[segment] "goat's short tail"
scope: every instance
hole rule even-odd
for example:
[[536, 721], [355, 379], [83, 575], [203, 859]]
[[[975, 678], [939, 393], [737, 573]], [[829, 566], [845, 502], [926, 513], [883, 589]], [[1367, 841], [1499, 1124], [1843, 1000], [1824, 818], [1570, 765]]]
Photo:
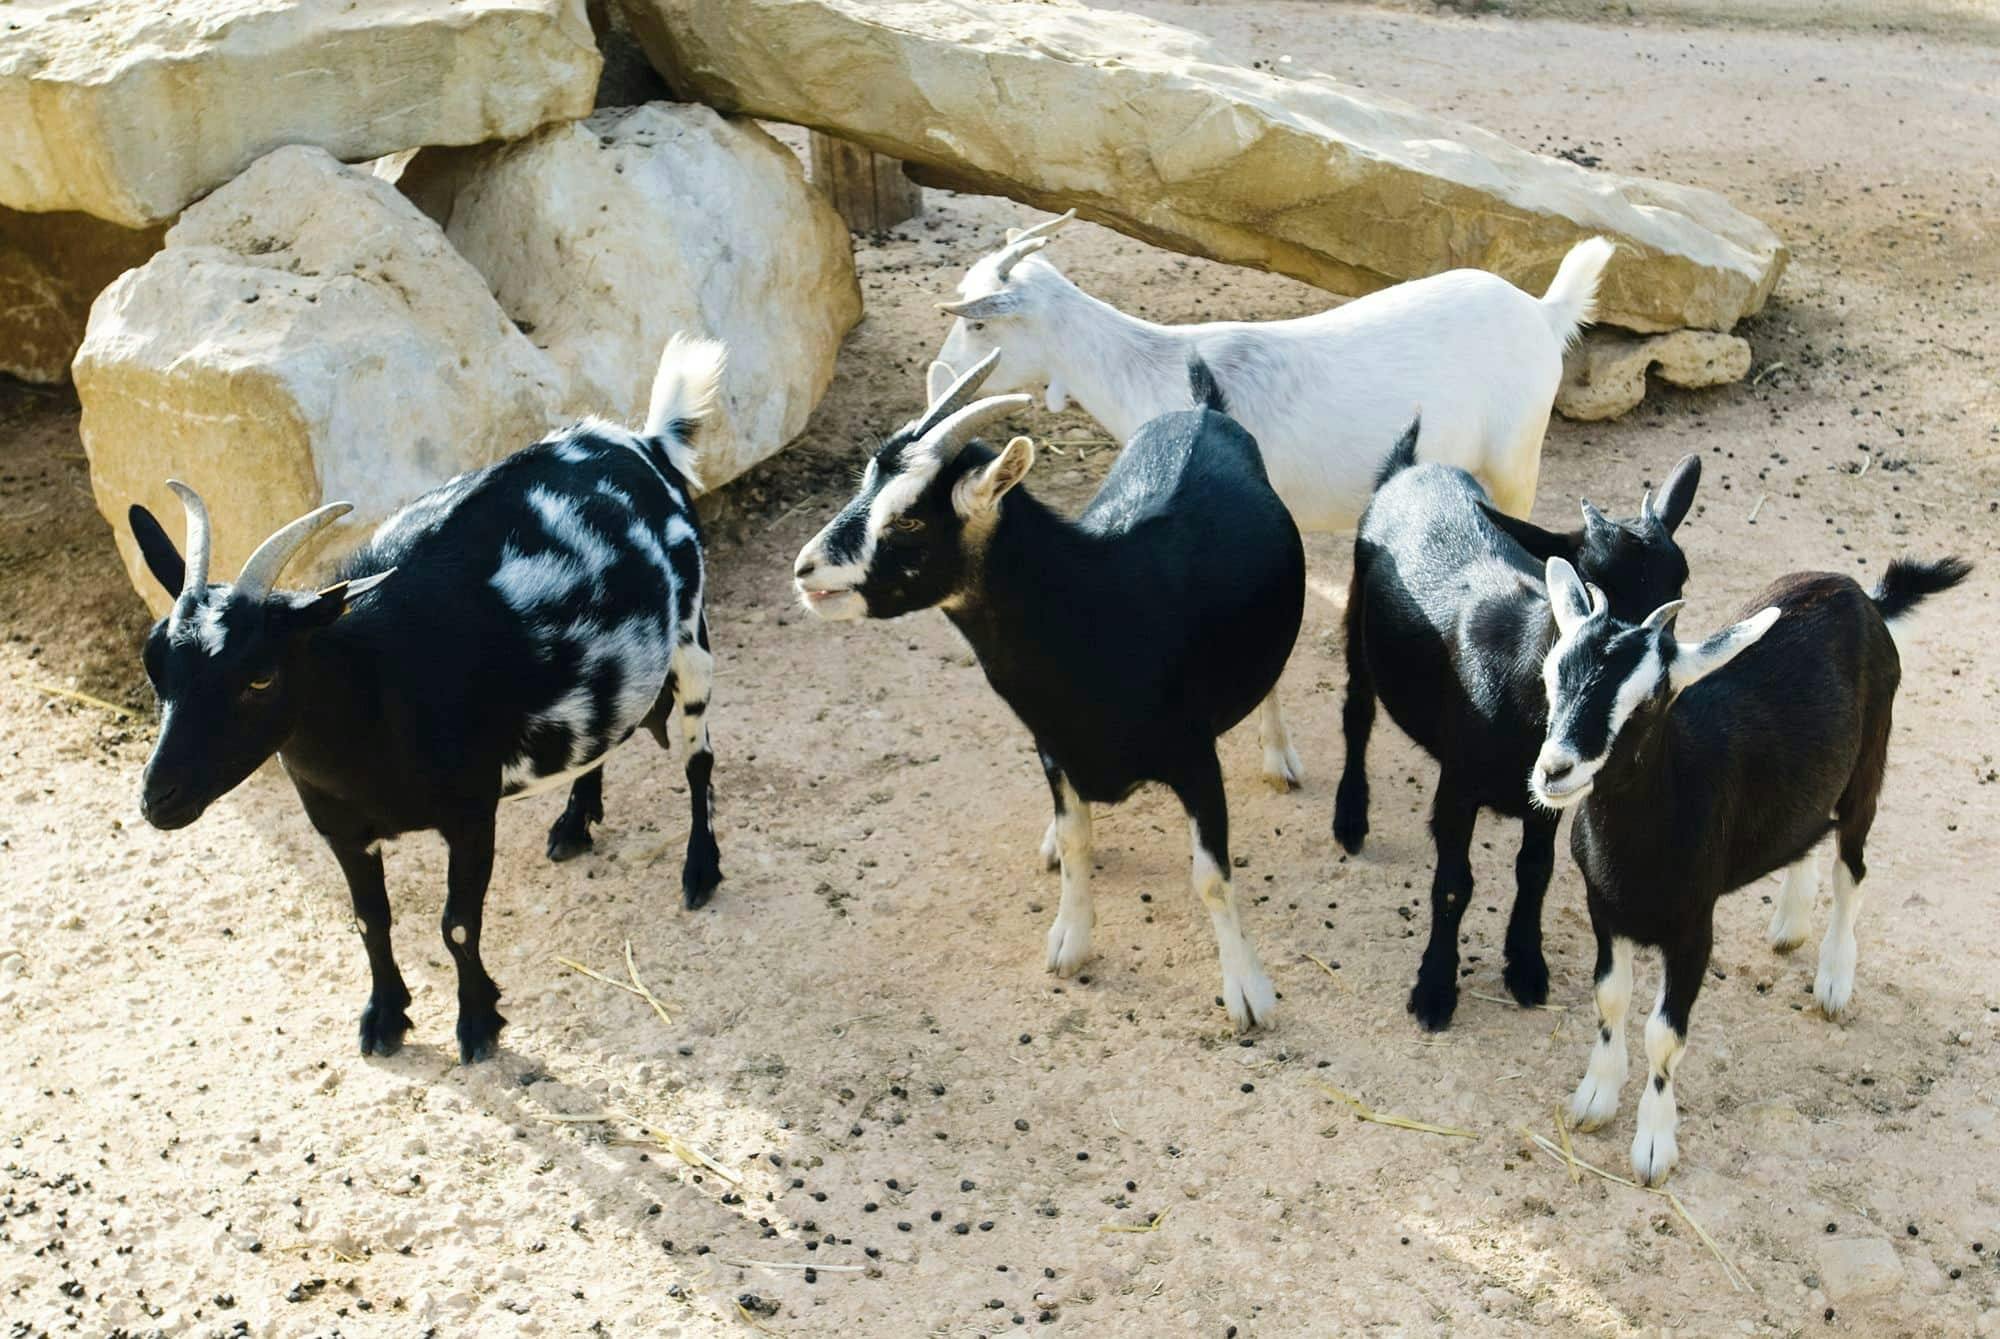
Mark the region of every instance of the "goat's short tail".
[[1557, 338], [1567, 347], [1577, 340], [1583, 327], [1595, 318], [1597, 290], [1603, 271], [1615, 252], [1615, 244], [1604, 237], [1592, 237], [1577, 244], [1567, 253], [1547, 291], [1540, 301], [1544, 312]]
[[1188, 357], [1187, 369], [1192, 399], [1195, 407], [1225, 414], [1229, 413], [1226, 399], [1207, 362], [1197, 353], [1191, 352]]
[[700, 422], [713, 410], [726, 358], [726, 346], [719, 341], [694, 337], [682, 332], [672, 336], [665, 347], [652, 387], [643, 432], [645, 437], [664, 451], [670, 463], [696, 491], [701, 489], [693, 440]]
[[1924, 599], [1960, 584], [1973, 570], [1969, 561], [1956, 556], [1948, 556], [1933, 561], [1899, 558], [1890, 562], [1872, 597], [1900, 650], [1902, 626]]
[[1417, 446], [1420, 435], [1421, 415], [1420, 410], [1414, 414], [1410, 423], [1394, 445], [1378, 470], [1374, 486], [1379, 490], [1389, 479], [1415, 463]]

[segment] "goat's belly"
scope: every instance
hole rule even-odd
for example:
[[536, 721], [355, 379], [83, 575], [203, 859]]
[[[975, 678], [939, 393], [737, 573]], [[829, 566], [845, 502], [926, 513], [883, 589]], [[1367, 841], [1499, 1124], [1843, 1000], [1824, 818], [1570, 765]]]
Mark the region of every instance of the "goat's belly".
[[580, 682], [547, 706], [528, 715], [514, 753], [501, 765], [502, 798], [517, 798], [563, 785], [603, 764], [606, 757], [657, 710], [667, 683], [669, 661], [663, 657], [657, 662]]

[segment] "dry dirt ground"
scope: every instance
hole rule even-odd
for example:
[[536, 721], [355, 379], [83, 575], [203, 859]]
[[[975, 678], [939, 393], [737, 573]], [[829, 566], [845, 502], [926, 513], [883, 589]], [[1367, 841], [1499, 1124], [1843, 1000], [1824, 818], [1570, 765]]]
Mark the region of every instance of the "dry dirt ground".
[[[1514, 832], [1482, 823], [1457, 1027], [1425, 1038], [1403, 1012], [1425, 918], [1427, 766], [1391, 728], [1377, 732], [1375, 829], [1365, 857], [1342, 860], [1326, 833], [1339, 745], [1341, 544], [1315, 539], [1307, 623], [1286, 682], [1309, 784], [1288, 797], [1263, 790], [1252, 730], [1224, 741], [1248, 924], [1285, 996], [1278, 1029], [1242, 1044], [1226, 1032], [1210, 930], [1188, 891], [1184, 826], [1166, 798], [1147, 794], [1100, 818], [1098, 958], [1085, 981], [1059, 985], [1040, 970], [1056, 881], [1036, 868], [1046, 795], [1026, 741], [939, 615], [889, 625], [815, 626], [789, 600], [790, 557], [840, 500], [866, 436], [908, 414], [942, 327], [930, 304], [1020, 209], [933, 193], [927, 218], [859, 251], [870, 310], [806, 439], [730, 493], [712, 542], [721, 832], [727, 881], [711, 910], [683, 914], [674, 882], [686, 800], [677, 763], [638, 742], [612, 759], [597, 855], [558, 868], [540, 854], [557, 795], [505, 812], [486, 941], [512, 1023], [494, 1062], [456, 1065], [437, 841], [406, 839], [389, 859], [417, 1031], [393, 1060], [354, 1054], [366, 973], [337, 873], [280, 777], [267, 769], [184, 833], [156, 834], [137, 821], [134, 791], [153, 726], [136, 650], [146, 622], [89, 503], [73, 402], [16, 389], [0, 400], [0, 1315], [13, 1333], [974, 1335], [1025, 1329], [1126, 1335], [1991, 1334], [2000, 1329], [2000, 910], [1995, 909], [2000, 591], [1999, 84], [1992, 52], [1927, 33], [1578, 25], [1297, 4], [1146, 5], [1260, 62], [1285, 55], [1541, 146], [1721, 189], [1780, 228], [1796, 255], [1775, 303], [1746, 329], [1758, 355], [1751, 383], [1706, 394], [1661, 393], [1622, 423], [1552, 428], [1539, 517], [1562, 524], [1581, 494], [1624, 510], [1686, 450], [1705, 455], [1687, 628], [1714, 627], [1773, 574], [1808, 566], [1872, 577], [1898, 551], [1962, 551], [1983, 567], [1917, 635], [1871, 856], [1857, 1009], [1836, 1026], [1809, 1007], [1813, 951], [1775, 958], [1761, 939], [1773, 880], [1726, 901], [1681, 1083], [1683, 1161], [1671, 1189], [1747, 1283], [1743, 1290], [1667, 1199], [1566, 1171], [1526, 1143], [1580, 1076], [1590, 1025], [1590, 941], [1577, 875], [1564, 859], [1546, 916], [1557, 1011], [1524, 1011], [1495, 998]], [[1091, 290], [1155, 318], [1293, 315], [1324, 301], [1297, 284], [1182, 259], [1079, 226], [1052, 252]], [[1046, 453], [1030, 486], [1075, 507], [1110, 460], [1087, 421], [1034, 416]], [[1320, 1085], [1475, 1136], [1445, 1137], [1363, 1122]], [[626, 948], [669, 1012], [560, 965], [561, 956], [622, 979]], [[1624, 1115], [1575, 1151], [1622, 1172], [1632, 1125]], [[686, 1164], [645, 1127], [707, 1152], [728, 1174]], [[47, 693], [45, 684], [121, 703], [128, 717]]]

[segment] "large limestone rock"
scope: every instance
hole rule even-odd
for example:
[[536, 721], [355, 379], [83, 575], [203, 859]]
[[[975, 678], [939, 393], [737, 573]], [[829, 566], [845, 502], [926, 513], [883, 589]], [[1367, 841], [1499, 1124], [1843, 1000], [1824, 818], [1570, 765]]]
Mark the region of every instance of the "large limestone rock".
[[95, 302], [75, 370], [93, 489], [137, 588], [158, 612], [169, 602], [137, 556], [124, 514], [130, 502], [145, 502], [178, 535], [180, 507], [162, 481], [173, 475], [202, 492], [216, 525], [214, 571], [232, 577], [253, 547], [278, 525], [325, 501], [349, 499], [357, 510], [333, 532], [332, 548], [349, 547], [401, 502], [462, 470], [482, 465], [540, 437], [559, 417], [556, 369], [505, 317], [476, 271], [456, 254], [437, 227], [384, 180], [340, 164], [317, 148], [278, 149], [192, 209], [167, 234], [166, 249], [110, 286]]
[[69, 380], [70, 362], [82, 341], [91, 302], [115, 277], [147, 260], [163, 244], [164, 228], [127, 229], [78, 213], [27, 214], [0, 208], [0, 373], [51, 385]]
[[1569, 352], [1555, 402], [1555, 409], [1569, 419], [1589, 421], [1616, 418], [1638, 406], [1646, 395], [1648, 372], [1655, 370], [1666, 382], [1690, 389], [1740, 381], [1749, 371], [1753, 355], [1747, 341], [1738, 336], [1705, 330], [1684, 330], [1639, 339], [1594, 330]]
[[315, 144], [344, 159], [362, 159], [419, 145], [459, 145], [521, 137], [547, 122], [583, 117], [592, 107], [601, 61], [579, 0], [100, 0], [37, 0], [0, 9], [0, 207], [28, 211], [79, 210], [132, 227], [164, 221], [274, 148], [290, 143]]
[[1572, 243], [1595, 232], [1622, 242], [1600, 292], [1601, 318], [1639, 331], [1729, 327], [1765, 302], [1788, 256], [1773, 232], [1710, 191], [1595, 172], [1521, 150], [1493, 135], [1317, 75], [1284, 76], [1227, 65], [1196, 35], [1129, 14], [1048, 3], [993, 0], [620, 0], [642, 45], [676, 90], [730, 110], [798, 123], [858, 141], [906, 162], [922, 183], [1009, 196], [1045, 209], [1066, 209], [1163, 246], [1292, 275], [1338, 293], [1356, 294], [1458, 265], [1490, 269], [1539, 293]]
[[685, 330], [724, 340], [730, 348], [718, 418], [703, 429], [700, 445], [704, 482], [720, 485], [798, 436], [831, 378], [840, 341], [862, 314], [848, 230], [822, 196], [807, 182], [795, 156], [758, 127], [698, 105], [657, 103], [602, 112], [509, 146], [419, 155], [402, 177], [406, 190], [441, 222], [454, 246], [486, 279], [504, 311], [552, 358], [562, 380], [565, 411], [639, 421], [661, 350], [671, 333]]

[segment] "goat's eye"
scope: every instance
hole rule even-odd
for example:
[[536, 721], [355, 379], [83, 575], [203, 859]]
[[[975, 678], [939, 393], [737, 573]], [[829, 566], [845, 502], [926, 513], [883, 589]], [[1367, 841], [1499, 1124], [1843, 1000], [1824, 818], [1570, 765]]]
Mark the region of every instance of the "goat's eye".
[[263, 692], [269, 689], [274, 681], [274, 676], [266, 675], [250, 679], [246, 686], [246, 692], [254, 694]]
[[984, 322], [974, 322], [969, 324], [972, 331], [982, 331], [984, 328]]
[[924, 522], [920, 519], [909, 516], [898, 516], [891, 523], [891, 528], [897, 532], [906, 533], [914, 533], [920, 531], [924, 528]]

